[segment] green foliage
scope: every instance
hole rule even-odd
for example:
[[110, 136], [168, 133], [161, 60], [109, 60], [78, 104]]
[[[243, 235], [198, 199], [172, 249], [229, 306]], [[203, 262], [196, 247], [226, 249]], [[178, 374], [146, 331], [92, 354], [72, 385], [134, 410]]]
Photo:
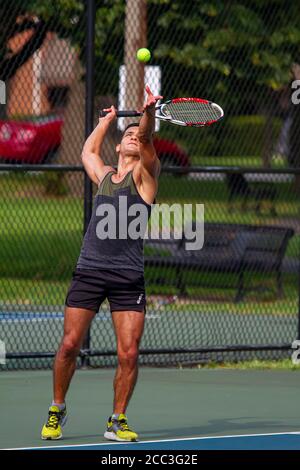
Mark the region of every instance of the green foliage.
[[[265, 103], [269, 98], [270, 90], [276, 89], [290, 80], [290, 66], [299, 56], [299, 27], [300, 12], [295, 3], [290, 0], [283, 3], [276, 0], [266, 1], [236, 1], [228, 2], [217, 0], [203, 4], [202, 0], [185, 1], [173, 0], [162, 4], [154, 33], [149, 32], [155, 55], [167, 72], [168, 77], [179, 76], [192, 68], [197, 78], [193, 79], [193, 89], [198, 91], [198, 95], [212, 96], [226, 107], [230, 105], [237, 108]], [[181, 93], [176, 81], [168, 86], [174, 88], [168, 92], [175, 96]], [[256, 97], [248, 96], [247, 90], [255, 89]], [[186, 35], [184, 30], [189, 30], [190, 34]], [[206, 88], [202, 93], [204, 83]], [[183, 23], [179, 18], [184, 18]]]
[[[234, 116], [226, 118], [226, 124], [220, 129], [221, 124], [217, 127], [206, 128], [200, 139], [198, 138], [199, 132], [198, 128], [192, 129], [179, 128], [172, 126], [162, 126], [159, 136], [174, 140], [185, 149], [189, 156], [196, 159], [200, 156], [238, 156], [242, 157], [247, 156], [258, 157], [262, 157], [265, 138], [266, 117], [260, 115], [248, 115], [244, 116]], [[274, 141], [278, 137], [282, 123], [281, 119], [275, 117], [272, 122]], [[195, 141], [198, 143], [195, 147]]]
[[[265, 116], [253, 115], [251, 116], [239, 116], [228, 118], [228, 122], [224, 134], [222, 141], [222, 145], [217, 148], [219, 155], [244, 156], [262, 156], [265, 139], [265, 132], [266, 120]], [[272, 123], [273, 127], [273, 132], [275, 140], [278, 137], [281, 125], [281, 119], [273, 119]], [[217, 155], [211, 147], [209, 155]]]
[[[163, 72], [163, 87], [170, 96], [196, 93], [205, 96], [212, 96], [227, 106], [240, 108], [242, 103], [249, 107], [258, 96], [260, 101], [268, 99], [268, 90], [276, 89], [290, 80], [290, 65], [299, 58], [300, 34], [299, 30], [300, 12], [297, 3], [292, 0], [281, 1], [275, 0], [234, 0], [230, 2], [223, 0], [214, 0], [207, 2], [200, 0], [148, 0], [148, 47], [153, 52], [155, 64], [161, 65]], [[117, 95], [118, 75], [119, 66], [123, 63], [124, 47], [125, 0], [96, 0], [97, 9], [95, 30], [96, 44], [96, 60], [95, 75], [97, 92], [102, 95], [107, 94]], [[31, 13], [47, 21], [51, 30], [57, 31], [60, 36], [69, 37], [78, 50], [83, 60], [85, 55], [85, 2], [80, 0], [28, 0], [27, 2], [2, 0], [0, 10], [2, 20], [0, 24], [1, 44], [4, 45], [18, 14]], [[193, 72], [193, 80], [186, 83], [184, 89], [174, 77]], [[256, 97], [248, 96], [247, 89], [256, 89]], [[10, 21], [8, 26], [6, 11], [10, 11]], [[239, 89], [243, 93], [233, 93]]]

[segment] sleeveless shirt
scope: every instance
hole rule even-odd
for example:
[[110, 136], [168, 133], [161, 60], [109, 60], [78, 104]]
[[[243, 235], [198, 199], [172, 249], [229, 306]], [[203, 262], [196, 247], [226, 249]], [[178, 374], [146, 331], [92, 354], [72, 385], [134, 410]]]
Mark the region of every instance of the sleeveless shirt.
[[[107, 173], [98, 188], [94, 201], [93, 209], [89, 225], [83, 240], [81, 251], [77, 264], [77, 268], [92, 269], [131, 269], [142, 272], [144, 271], [143, 238], [147, 228], [147, 223], [151, 213], [151, 205], [147, 204], [138, 193], [135, 183], [133, 179], [132, 170], [126, 174], [123, 180], [118, 183], [114, 183], [111, 179], [114, 172]], [[131, 232], [130, 227], [137, 227], [137, 234], [132, 237]], [[145, 216], [140, 219], [143, 223], [139, 224], [137, 218], [142, 212]], [[110, 234], [105, 238], [107, 231]], [[140, 236], [136, 238], [139, 232]]]

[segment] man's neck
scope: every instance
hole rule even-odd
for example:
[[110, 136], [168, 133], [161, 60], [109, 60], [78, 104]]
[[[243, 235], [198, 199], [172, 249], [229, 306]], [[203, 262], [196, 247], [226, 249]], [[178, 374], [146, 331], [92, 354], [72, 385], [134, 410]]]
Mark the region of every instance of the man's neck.
[[118, 177], [122, 177], [123, 176], [133, 169], [137, 163], [138, 159], [134, 157], [128, 156], [124, 157], [119, 158], [117, 170]]

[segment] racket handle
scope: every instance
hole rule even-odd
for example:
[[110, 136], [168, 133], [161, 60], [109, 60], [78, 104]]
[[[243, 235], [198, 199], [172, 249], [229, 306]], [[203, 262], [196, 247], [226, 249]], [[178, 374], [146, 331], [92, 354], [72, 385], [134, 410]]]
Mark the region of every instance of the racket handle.
[[[137, 111], [131, 110], [126, 110], [122, 111], [117, 111], [117, 117], [135, 117], [142, 116], [143, 113]], [[100, 111], [99, 116], [100, 118], [104, 117], [109, 113], [105, 111], [104, 111]]]

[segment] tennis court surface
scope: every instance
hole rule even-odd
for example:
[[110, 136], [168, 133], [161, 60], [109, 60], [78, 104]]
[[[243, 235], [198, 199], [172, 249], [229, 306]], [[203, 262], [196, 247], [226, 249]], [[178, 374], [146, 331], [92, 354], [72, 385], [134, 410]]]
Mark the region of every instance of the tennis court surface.
[[114, 369], [78, 370], [72, 382], [67, 401], [69, 420], [65, 427], [63, 441], [40, 441], [40, 432], [52, 395], [52, 382], [51, 371], [3, 372], [0, 376], [2, 393], [1, 408], [2, 421], [0, 443], [2, 449], [30, 448], [99, 450], [120, 449], [171, 449], [176, 450], [201, 449], [300, 449], [300, 418], [299, 393], [300, 375], [298, 371], [268, 370], [260, 371], [240, 370], [166, 369], [141, 368], [138, 384], [127, 412], [130, 426], [139, 433], [140, 443], [110, 443], [103, 438], [106, 420], [111, 412]]

